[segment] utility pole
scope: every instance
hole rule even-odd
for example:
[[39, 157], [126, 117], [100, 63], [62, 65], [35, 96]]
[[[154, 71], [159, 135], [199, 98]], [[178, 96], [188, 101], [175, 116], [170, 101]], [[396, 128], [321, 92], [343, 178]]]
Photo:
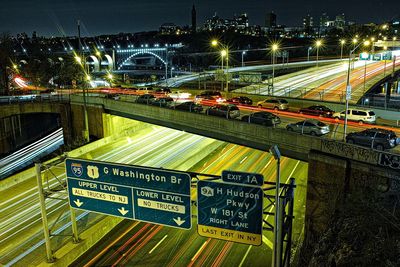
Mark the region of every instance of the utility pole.
[[[84, 124], [83, 137], [86, 144], [90, 141], [89, 136], [89, 124], [88, 120], [87, 103], [87, 99], [85, 87], [86, 87], [86, 80], [85, 83], [82, 88], [83, 92], [84, 108]], [[80, 20], [78, 20], [77, 23], [78, 32], [79, 52], [80, 56], [82, 60], [81, 63], [85, 73], [85, 80], [87, 76], [86, 69], [86, 62], [84, 58], [84, 54], [82, 50], [81, 34], [80, 27]]]

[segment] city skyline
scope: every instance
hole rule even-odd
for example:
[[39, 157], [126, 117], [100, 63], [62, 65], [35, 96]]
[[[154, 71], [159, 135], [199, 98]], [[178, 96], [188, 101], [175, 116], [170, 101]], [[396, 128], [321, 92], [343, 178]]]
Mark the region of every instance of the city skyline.
[[[337, 15], [344, 13], [347, 20], [354, 21], [358, 23], [381, 23], [398, 17], [397, 8], [382, 8], [388, 6], [400, 6], [395, 0], [389, 0], [385, 2], [359, 4], [355, 2], [343, 4], [339, 2], [327, 3], [322, 7], [318, 6], [316, 0], [309, 0], [301, 2], [292, 1], [285, 3], [262, 3], [252, 0], [246, 2], [240, 1], [195, 1], [191, 2], [180, 0], [170, 4], [160, 0], [148, 2], [139, 0], [134, 3], [122, 0], [116, 0], [111, 4], [107, 1], [102, 0], [79, 2], [75, 0], [62, 1], [39, 0], [34, 3], [24, 0], [9, 1], [5, 0], [4, 7], [0, 12], [0, 32], [8, 31], [14, 35], [18, 33], [25, 32], [30, 35], [35, 30], [39, 36], [64, 36], [76, 35], [76, 21], [80, 19], [82, 26], [82, 36], [89, 36], [125, 32], [135, 32], [157, 30], [162, 23], [170, 22], [180, 25], [191, 25], [191, 15], [192, 5], [196, 5], [197, 17], [197, 27], [202, 26], [207, 18], [211, 18], [216, 13], [223, 18], [228, 18], [244, 13], [248, 13], [250, 25], [259, 25], [264, 26], [266, 14], [272, 11], [277, 15], [277, 23], [289, 26], [301, 26], [303, 17], [309, 13], [316, 20], [324, 13], [328, 14], [332, 20]], [[374, 10], [373, 15], [368, 12]]]

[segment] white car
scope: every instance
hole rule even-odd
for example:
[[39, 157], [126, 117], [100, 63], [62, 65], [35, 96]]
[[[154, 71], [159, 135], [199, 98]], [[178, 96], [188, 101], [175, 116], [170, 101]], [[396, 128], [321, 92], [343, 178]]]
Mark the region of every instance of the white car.
[[[375, 124], [376, 120], [376, 116], [374, 112], [375, 111], [370, 110], [352, 109], [348, 109], [347, 114], [347, 118], [348, 120], [357, 121], [361, 124], [362, 123], [368, 123]], [[343, 112], [338, 112], [334, 113], [332, 117], [338, 120], [340, 119], [344, 120], [346, 111], [341, 111]]]

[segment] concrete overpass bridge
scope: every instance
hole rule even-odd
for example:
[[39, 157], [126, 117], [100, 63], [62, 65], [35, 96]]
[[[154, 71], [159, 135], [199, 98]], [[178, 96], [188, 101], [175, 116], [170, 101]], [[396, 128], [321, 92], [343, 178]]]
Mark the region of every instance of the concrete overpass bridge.
[[[246, 123], [238, 120], [231, 120], [200, 114], [185, 112], [122, 101], [118, 101], [101, 97], [88, 97], [87, 101], [89, 114], [89, 128], [91, 133], [98, 138], [107, 137], [106, 129], [110, 127], [114, 116], [123, 117], [205, 136], [261, 150], [267, 152], [271, 145], [277, 145], [284, 156], [309, 162], [306, 216], [308, 234], [319, 234], [323, 232], [331, 216], [346, 194], [371, 190], [380, 194], [388, 194], [398, 192], [400, 185], [400, 154], [379, 151], [347, 144], [340, 141], [295, 134], [282, 129], [265, 127]], [[83, 97], [74, 94], [69, 102], [49, 103], [29, 103], [14, 105], [9, 105], [3, 108], [3, 118], [12, 114], [43, 112], [59, 113], [65, 133], [73, 139], [81, 135], [84, 128], [83, 117]]]

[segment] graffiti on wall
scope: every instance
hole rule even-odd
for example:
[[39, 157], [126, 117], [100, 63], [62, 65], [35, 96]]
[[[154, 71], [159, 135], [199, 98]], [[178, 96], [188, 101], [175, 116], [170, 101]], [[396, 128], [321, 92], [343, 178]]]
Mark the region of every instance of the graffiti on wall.
[[360, 147], [333, 140], [327, 140], [323, 139], [322, 142], [322, 151], [328, 153], [340, 156], [347, 158], [356, 160], [369, 163], [378, 163], [378, 153], [375, 151], [371, 151], [371, 149], [367, 148]]

